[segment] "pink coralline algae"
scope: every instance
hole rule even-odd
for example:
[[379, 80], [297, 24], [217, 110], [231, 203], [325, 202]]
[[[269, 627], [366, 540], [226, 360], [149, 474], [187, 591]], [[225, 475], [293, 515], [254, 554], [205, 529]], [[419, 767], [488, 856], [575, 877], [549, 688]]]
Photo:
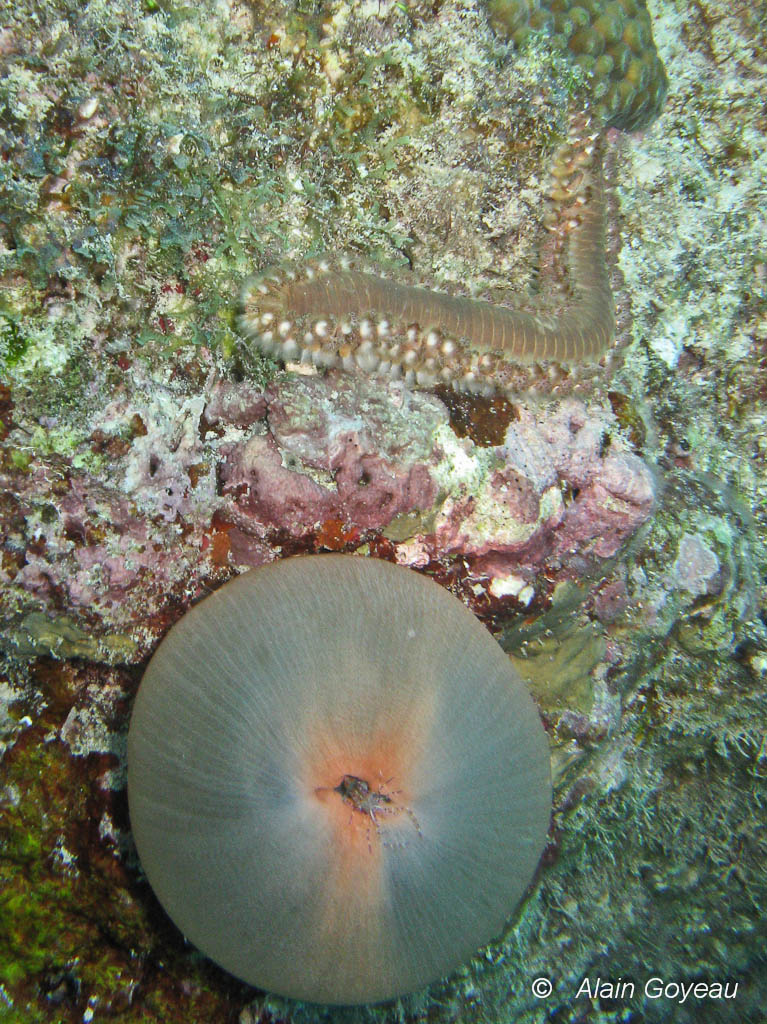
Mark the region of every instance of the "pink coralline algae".
[[160, 515], [169, 524], [183, 517], [195, 517], [206, 508], [210, 508], [214, 497], [214, 478], [211, 465], [205, 461], [199, 428], [206, 401], [202, 395], [179, 398], [167, 389], [155, 387], [137, 409], [135, 399], [127, 397], [110, 404], [96, 421], [96, 425], [106, 432], [118, 424], [129, 422], [134, 414], [140, 417], [143, 427], [134, 439], [117, 467], [122, 490], [146, 513]]
[[435, 530], [440, 549], [473, 556], [494, 576], [517, 566], [535, 572], [540, 566], [611, 557], [652, 511], [655, 491], [653, 477], [642, 461], [613, 438], [614, 425], [605, 410], [590, 411], [581, 403], [570, 399], [554, 410], [521, 408], [518, 420], [509, 425], [504, 445], [496, 451], [503, 461], [500, 467], [486, 474], [474, 492], [446, 499]]
[[[195, 575], [196, 552], [193, 545], [179, 543], [178, 524], [168, 524], [162, 515], [147, 517], [115, 486], [106, 484], [58, 456], [2, 482], [13, 494], [14, 513], [3, 541], [4, 557], [1, 570], [3, 622], [19, 649], [37, 649], [41, 633], [74, 642], [72, 627], [77, 626], [89, 640], [83, 652], [93, 644], [107, 644], [98, 652], [101, 660], [122, 660], [138, 653], [151, 638], [151, 629], [141, 636], [132, 632], [153, 616], [158, 616], [174, 596], [180, 598]], [[55, 623], [52, 633], [44, 623]]]
[[211, 426], [220, 423], [246, 428], [255, 422], [264, 418], [266, 411], [266, 401], [262, 392], [252, 385], [245, 383], [236, 384], [231, 382], [217, 381], [210, 390], [204, 408], [204, 421]]
[[325, 471], [332, 480], [332, 485], [326, 486], [306, 474], [284, 467], [279, 448], [273, 438], [256, 437], [240, 450], [237, 457], [224, 472], [224, 495], [235, 495], [232, 511], [235, 520], [247, 526], [254, 520], [263, 527], [276, 527], [298, 537], [317, 528], [326, 520], [337, 519], [353, 523], [364, 530], [384, 527], [399, 513], [431, 507], [435, 496], [434, 484], [425, 468], [417, 465], [402, 469], [365, 450], [353, 433], [319, 467], [304, 463], [304, 469]]
[[383, 528], [400, 514], [432, 508], [438, 491], [427, 464], [436, 462], [433, 430], [447, 417], [439, 402], [430, 396], [411, 392], [403, 386], [390, 388], [390, 393], [367, 385], [359, 378], [340, 378], [329, 387], [320, 378], [298, 378], [289, 385], [269, 389], [267, 394], [269, 430], [234, 447], [225, 457], [221, 469], [224, 496], [233, 521], [247, 532], [276, 528], [295, 537], [306, 535], [331, 518], [365, 530]]
[[[484, 448], [453, 432], [445, 406], [434, 394], [409, 390], [402, 382], [373, 381], [351, 375], [283, 376], [262, 392], [250, 384], [210, 380], [199, 395], [147, 386], [117, 398], [93, 420], [94, 432], [73, 456], [39, 456], [25, 472], [12, 473], [3, 485], [14, 500], [2, 569], [7, 622], [19, 649], [41, 649], [40, 631], [64, 613], [67, 630], [83, 631], [96, 642], [119, 637], [102, 659], [140, 658], [167, 628], [169, 611], [182, 608], [238, 567], [262, 565], [290, 551], [355, 550], [367, 542], [379, 556], [429, 571], [455, 570], [474, 579], [490, 577], [490, 593], [529, 604], [542, 572], [549, 582], [586, 574], [616, 550], [652, 512], [654, 483], [648, 468], [628, 449], [610, 413], [572, 400], [548, 406], [519, 407], [503, 444]], [[100, 468], [91, 464], [94, 454], [109, 461]]]
[[615, 554], [621, 545], [649, 515], [654, 499], [654, 487], [651, 475], [640, 459], [631, 453], [607, 454], [565, 515], [563, 526], [556, 539], [556, 551], [562, 555], [573, 554], [580, 548], [587, 548], [589, 553], [601, 558], [608, 558]]
[[630, 600], [625, 580], [619, 579], [607, 583], [598, 590], [594, 596], [593, 606], [596, 617], [603, 623], [607, 625], [619, 619], [629, 606]]
[[522, 566], [534, 574], [542, 565], [565, 564], [575, 558], [609, 558], [649, 515], [655, 498], [653, 477], [640, 459], [622, 446], [610, 414], [570, 400], [552, 409], [520, 409], [519, 418], [509, 426], [504, 445], [483, 449], [453, 435], [443, 405], [431, 394], [413, 392], [398, 383], [377, 384], [341, 374], [338, 378], [299, 377], [272, 387], [266, 392], [266, 426], [225, 451], [220, 471], [225, 514], [243, 534], [263, 538], [273, 529], [296, 539], [318, 529], [326, 520], [337, 520], [364, 531], [383, 530], [402, 515], [421, 514], [406, 536], [401, 537], [394, 555], [400, 563], [423, 566], [432, 558], [454, 555], [471, 558], [473, 568], [495, 575]]
[[721, 588], [721, 567], [718, 557], [700, 534], [685, 533], [679, 542], [678, 555], [671, 572], [671, 583], [675, 587], [686, 591], [694, 597], [718, 592]]

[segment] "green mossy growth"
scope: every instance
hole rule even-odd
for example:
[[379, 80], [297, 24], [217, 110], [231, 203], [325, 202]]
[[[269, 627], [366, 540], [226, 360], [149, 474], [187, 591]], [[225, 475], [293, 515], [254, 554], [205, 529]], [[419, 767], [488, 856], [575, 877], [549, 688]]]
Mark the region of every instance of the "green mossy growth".
[[[151, 900], [133, 898], [134, 885], [120, 861], [96, 837], [100, 826], [115, 813], [109, 795], [100, 790], [89, 770], [90, 758], [75, 758], [59, 740], [42, 743], [42, 723], [19, 741], [4, 759], [4, 797], [0, 827], [0, 981], [13, 1005], [3, 1004], [0, 1020], [51, 1021], [78, 1019], [89, 1005], [127, 1022], [171, 1022], [184, 1019], [216, 1019], [223, 1011], [226, 987], [215, 996], [205, 976], [216, 970], [184, 952], [182, 940], [164, 924], [166, 961], [175, 961], [189, 989], [183, 1003], [171, 979], [155, 985], [148, 999], [134, 1005], [134, 990], [152, 971], [152, 951], [157, 929], [149, 916], [158, 913]], [[62, 697], [52, 698], [49, 720], [62, 712]]]

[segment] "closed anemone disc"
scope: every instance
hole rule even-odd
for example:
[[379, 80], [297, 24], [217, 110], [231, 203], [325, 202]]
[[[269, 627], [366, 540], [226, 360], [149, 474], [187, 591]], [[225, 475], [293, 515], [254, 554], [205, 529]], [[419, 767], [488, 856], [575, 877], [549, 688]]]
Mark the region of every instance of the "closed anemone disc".
[[136, 699], [128, 740], [128, 792], [133, 833], [143, 867], [158, 898], [185, 936], [227, 971], [262, 989], [313, 1002], [351, 1004], [384, 1000], [415, 990], [444, 975], [499, 933], [530, 881], [545, 842], [551, 803], [548, 743], [534, 704], [497, 642], [458, 600], [426, 577], [385, 562], [342, 555], [295, 557], [240, 575], [191, 609], [168, 633], [149, 664]]

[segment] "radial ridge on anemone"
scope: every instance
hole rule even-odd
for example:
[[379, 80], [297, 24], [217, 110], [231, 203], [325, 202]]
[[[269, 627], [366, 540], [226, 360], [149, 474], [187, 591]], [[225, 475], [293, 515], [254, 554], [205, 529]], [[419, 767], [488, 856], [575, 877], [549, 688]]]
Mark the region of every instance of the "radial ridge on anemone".
[[533, 701], [497, 642], [461, 602], [428, 578], [387, 562], [347, 555], [296, 556], [240, 575], [190, 610], [161, 642], [143, 678], [135, 703], [128, 740], [128, 792], [132, 828], [142, 865], [160, 901], [186, 937], [229, 972], [263, 989], [313, 1002], [351, 1004], [388, 1000], [437, 980], [499, 934], [532, 878], [547, 835], [552, 800], [548, 742]]

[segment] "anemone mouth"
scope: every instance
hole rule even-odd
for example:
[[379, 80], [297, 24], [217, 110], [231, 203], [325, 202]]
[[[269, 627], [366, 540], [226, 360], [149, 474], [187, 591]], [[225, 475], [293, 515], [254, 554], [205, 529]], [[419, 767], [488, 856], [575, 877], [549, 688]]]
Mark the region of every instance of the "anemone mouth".
[[229, 972], [263, 989], [313, 1002], [347, 1004], [381, 1001], [419, 988], [445, 974], [500, 932], [534, 873], [548, 829], [551, 800], [548, 743], [533, 702], [496, 641], [461, 603], [432, 581], [386, 562], [341, 555], [301, 556], [243, 574], [194, 607], [164, 638], [145, 673], [137, 696], [128, 739], [128, 792], [133, 832], [143, 867], [161, 903], [186, 937]]

